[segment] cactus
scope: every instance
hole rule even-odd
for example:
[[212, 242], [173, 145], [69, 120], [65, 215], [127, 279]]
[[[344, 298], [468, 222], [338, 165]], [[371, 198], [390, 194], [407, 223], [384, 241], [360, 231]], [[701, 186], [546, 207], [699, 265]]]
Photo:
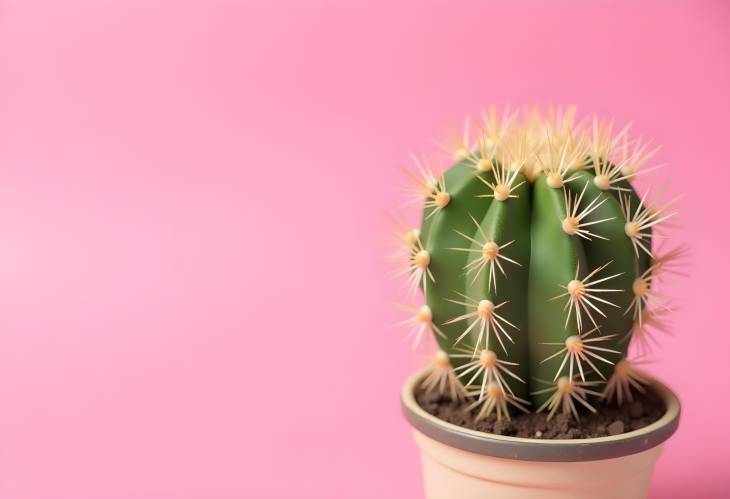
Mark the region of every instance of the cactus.
[[420, 288], [426, 303], [412, 309], [413, 316], [406, 320], [418, 338], [430, 327], [440, 347], [424, 386], [471, 398], [480, 416], [510, 417], [510, 411], [547, 411], [550, 418], [559, 410], [578, 418], [580, 409], [594, 411], [596, 397], [619, 402], [632, 398], [632, 392], [643, 393], [648, 378], [625, 358], [632, 340], [647, 348], [654, 329], [665, 330], [662, 314], [669, 308], [655, 291], [657, 279], [673, 270], [673, 263], [684, 253], [682, 248], [659, 255], [652, 250], [653, 231], [673, 215], [670, 204], [658, 205], [648, 192], [640, 196], [631, 184], [654, 153], [643, 141], [628, 138], [628, 127], [612, 134], [612, 127], [595, 119], [583, 125], [574, 125], [574, 110], [552, 113], [545, 119], [535, 113], [498, 116], [494, 109], [484, 117], [484, 126], [474, 143], [469, 143], [468, 132], [454, 152], [454, 166], [435, 174], [427, 160], [416, 160], [416, 198], [425, 201], [420, 229], [407, 230], [403, 239], [406, 266], [403, 270], [411, 296]]

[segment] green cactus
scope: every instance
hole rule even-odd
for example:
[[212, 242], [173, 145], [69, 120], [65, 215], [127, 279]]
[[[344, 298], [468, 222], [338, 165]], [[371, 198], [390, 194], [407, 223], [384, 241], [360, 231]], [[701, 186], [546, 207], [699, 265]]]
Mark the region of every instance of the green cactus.
[[414, 323], [433, 325], [440, 348], [434, 370], [424, 383], [428, 389], [448, 389], [473, 398], [481, 416], [509, 417], [510, 410], [548, 410], [551, 417], [558, 409], [578, 417], [578, 409], [595, 410], [591, 399], [596, 396], [623, 399], [632, 397], [631, 387], [641, 392], [646, 377], [626, 360], [630, 337], [645, 332], [644, 319], [656, 318], [646, 308], [653, 295], [652, 281], [679, 252], [660, 257], [651, 252], [652, 227], [671, 216], [666, 207], [650, 207], [629, 183], [652, 154], [642, 143], [629, 141], [626, 129], [612, 136], [610, 128], [594, 120], [591, 127], [573, 127], [573, 111], [554, 115], [545, 122], [534, 114], [521, 121], [513, 115], [499, 120], [492, 111], [476, 144], [463, 144], [457, 150], [455, 165], [436, 177], [424, 163], [419, 164], [419, 187], [426, 200], [420, 230], [410, 232], [412, 239], [407, 245], [411, 290], [421, 288], [426, 301]]

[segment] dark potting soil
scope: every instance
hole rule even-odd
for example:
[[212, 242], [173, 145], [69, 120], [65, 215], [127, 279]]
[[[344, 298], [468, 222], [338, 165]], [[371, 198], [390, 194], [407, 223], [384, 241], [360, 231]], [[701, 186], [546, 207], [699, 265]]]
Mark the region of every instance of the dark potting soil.
[[427, 412], [447, 422], [470, 429], [493, 434], [526, 438], [553, 439], [576, 439], [600, 437], [620, 434], [645, 427], [657, 420], [666, 412], [664, 402], [650, 389], [645, 394], [631, 402], [624, 401], [623, 405], [605, 404], [599, 401], [591, 404], [597, 409], [597, 413], [592, 413], [586, 410], [580, 413], [580, 421], [576, 421], [571, 417], [559, 411], [548, 422], [547, 412], [526, 414], [512, 408], [510, 416], [511, 420], [502, 419], [498, 422], [495, 414], [475, 422], [479, 407], [469, 411], [468, 407], [472, 402], [452, 401], [448, 395], [440, 395], [434, 391], [430, 394], [420, 391], [416, 393], [417, 402]]

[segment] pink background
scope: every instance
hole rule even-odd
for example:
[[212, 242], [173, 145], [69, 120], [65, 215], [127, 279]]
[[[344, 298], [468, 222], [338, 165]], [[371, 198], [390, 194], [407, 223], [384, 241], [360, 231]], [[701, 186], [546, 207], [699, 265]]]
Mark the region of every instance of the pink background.
[[385, 211], [401, 201], [399, 168], [412, 151], [435, 152], [432, 138], [444, 138], [469, 114], [489, 104], [577, 104], [580, 110], [634, 121], [636, 129], [665, 146], [657, 159], [670, 165], [661, 175], [672, 191], [685, 193], [678, 239], [692, 242], [691, 277], [677, 289], [676, 336], [667, 340], [652, 371], [678, 390], [684, 404], [682, 425], [657, 468], [652, 497], [718, 497], [728, 490], [727, 455], [730, 450], [727, 303], [728, 130], [730, 71], [730, 10], [725, 2], [574, 3], [526, 4], [452, 2], [450, 6], [410, 2], [381, 4], [186, 2], [2, 2], [0, 11], [0, 497], [13, 498], [421, 497], [422, 488], [416, 450], [397, 406], [400, 383], [419, 363], [389, 324], [402, 317], [390, 307], [399, 297], [396, 283], [388, 279], [382, 256], [387, 250]]

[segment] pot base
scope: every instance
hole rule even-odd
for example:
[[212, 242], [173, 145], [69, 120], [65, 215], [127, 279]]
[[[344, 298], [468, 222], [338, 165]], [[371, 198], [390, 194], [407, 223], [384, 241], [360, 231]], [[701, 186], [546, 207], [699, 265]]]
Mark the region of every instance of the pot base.
[[413, 430], [414, 437], [421, 452], [427, 499], [459, 498], [464, 499], [586, 499], [609, 499], [613, 498], [632, 499], [646, 498], [654, 465], [661, 452], [662, 445], [624, 457], [594, 461], [572, 462], [544, 462], [504, 459], [472, 453], [443, 444], [426, 436], [417, 430]]

